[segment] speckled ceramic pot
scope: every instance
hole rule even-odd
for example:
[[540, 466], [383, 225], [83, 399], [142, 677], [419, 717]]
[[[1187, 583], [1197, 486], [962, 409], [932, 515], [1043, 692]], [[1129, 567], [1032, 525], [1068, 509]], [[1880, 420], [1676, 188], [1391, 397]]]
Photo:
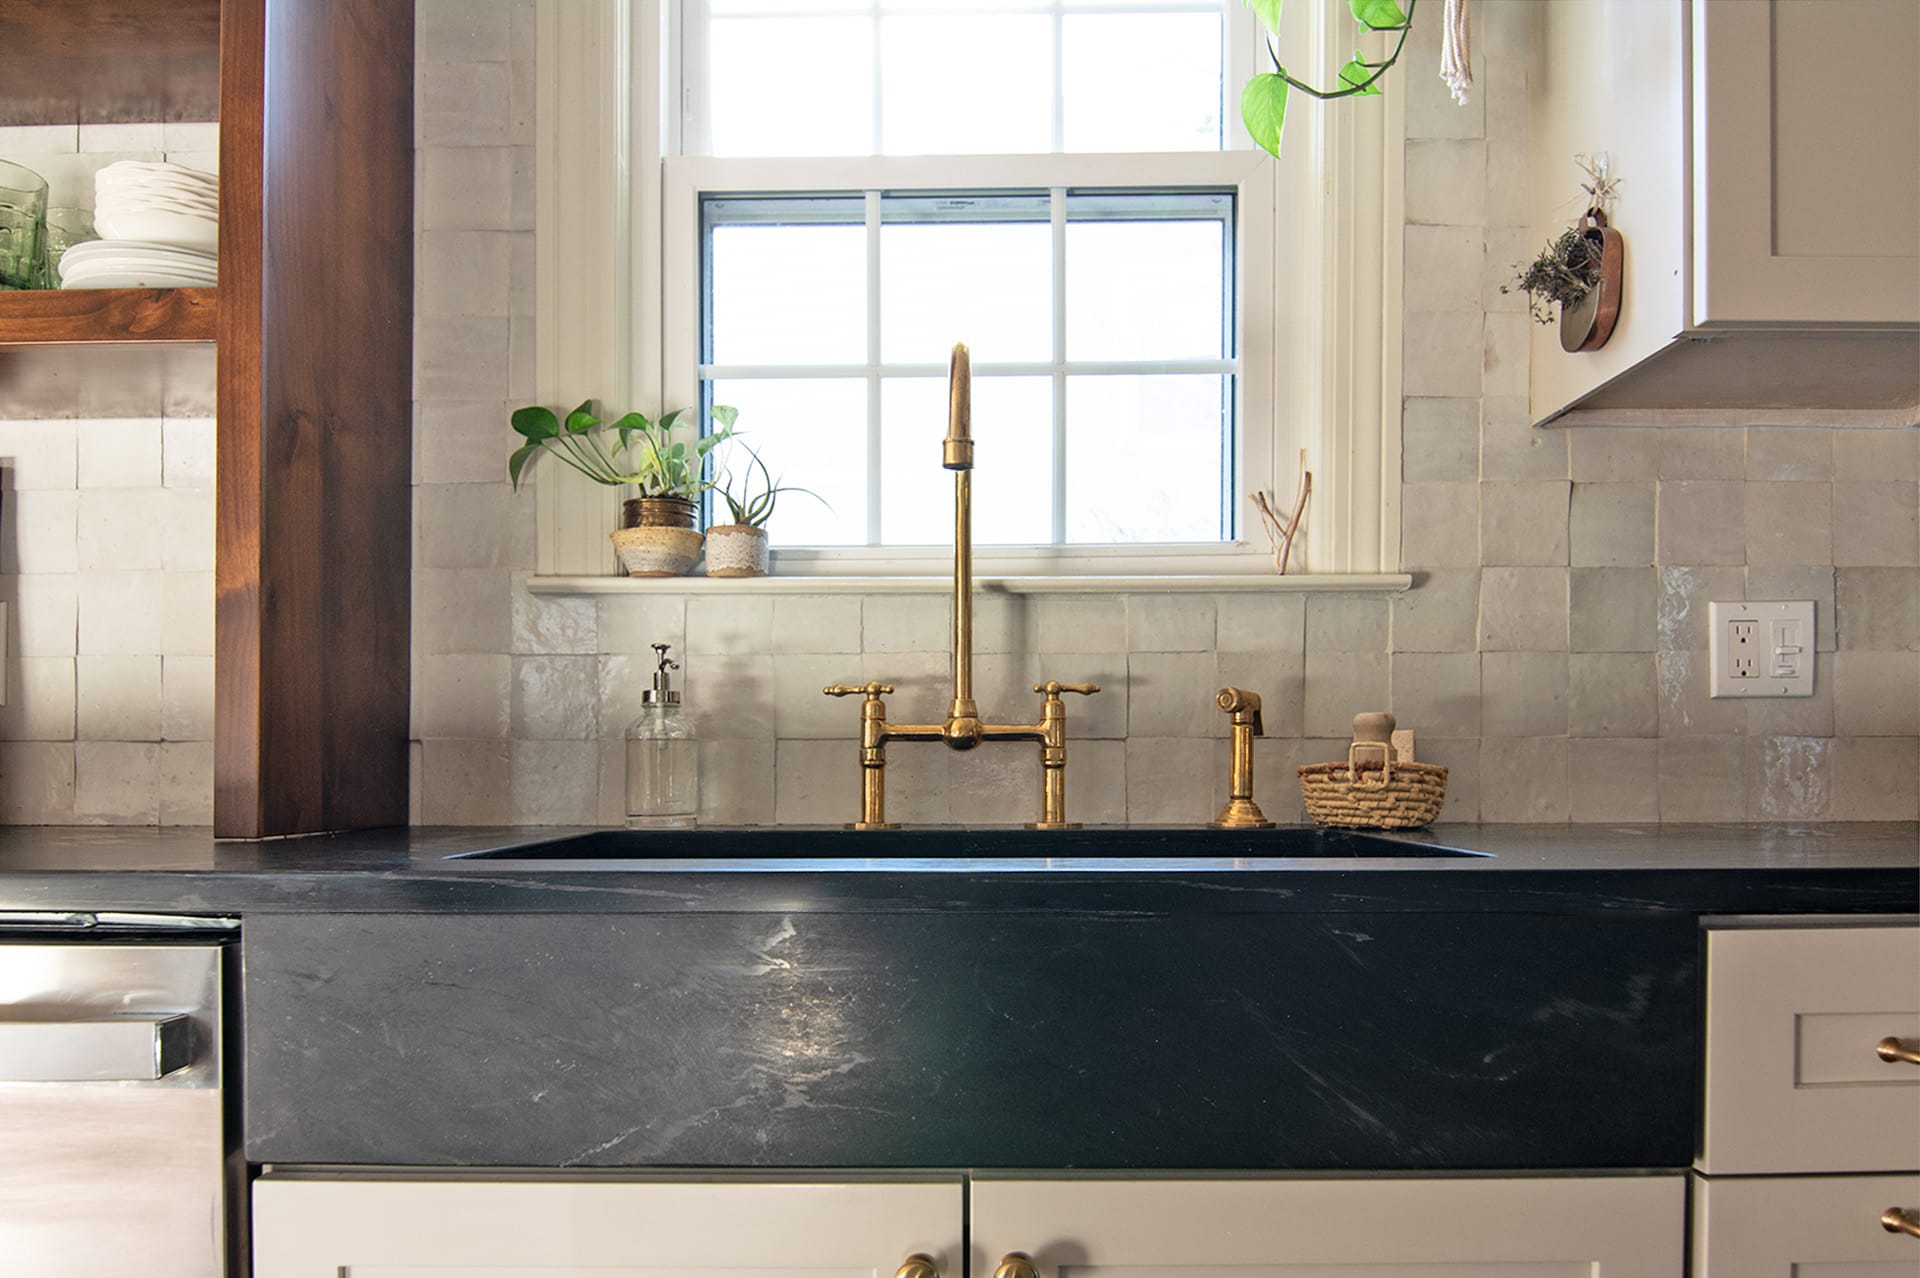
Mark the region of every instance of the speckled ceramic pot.
[[767, 533], [763, 527], [739, 524], [712, 526], [707, 530], [705, 548], [707, 576], [721, 578], [763, 576], [769, 572], [770, 554]]
[[700, 557], [703, 536], [696, 530], [661, 527], [639, 527], [618, 530], [611, 534], [615, 551], [623, 568], [629, 577], [669, 577], [686, 575]]

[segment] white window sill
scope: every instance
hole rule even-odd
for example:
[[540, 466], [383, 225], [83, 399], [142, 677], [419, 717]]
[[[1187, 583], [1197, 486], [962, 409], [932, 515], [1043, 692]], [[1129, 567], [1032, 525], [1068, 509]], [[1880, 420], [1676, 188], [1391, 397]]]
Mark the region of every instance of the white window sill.
[[[1034, 576], [975, 576], [975, 592], [1027, 595], [1082, 593], [1116, 594], [1133, 593], [1321, 592], [1394, 593], [1409, 589], [1413, 580], [1409, 574], [1287, 574], [1227, 574]], [[952, 590], [951, 576], [774, 576], [720, 579], [701, 576], [656, 578], [574, 575], [535, 575], [527, 581], [531, 593], [555, 595], [683, 594], [702, 595], [800, 595], [947, 594]]]

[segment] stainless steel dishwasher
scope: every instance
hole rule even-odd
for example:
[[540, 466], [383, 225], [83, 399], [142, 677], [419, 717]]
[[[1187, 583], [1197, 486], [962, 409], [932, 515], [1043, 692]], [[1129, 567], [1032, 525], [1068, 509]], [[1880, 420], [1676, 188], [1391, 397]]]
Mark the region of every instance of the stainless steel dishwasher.
[[223, 970], [237, 935], [237, 920], [125, 914], [0, 913], [0, 1273], [47, 1278], [224, 1278], [240, 1252], [231, 1217], [245, 1169], [229, 1148], [226, 1091], [223, 1087]]

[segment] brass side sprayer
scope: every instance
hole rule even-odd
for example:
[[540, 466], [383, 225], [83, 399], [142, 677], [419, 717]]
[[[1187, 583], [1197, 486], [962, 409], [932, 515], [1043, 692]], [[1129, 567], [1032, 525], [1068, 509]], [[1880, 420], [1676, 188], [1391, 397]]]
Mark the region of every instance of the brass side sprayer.
[[1230, 715], [1231, 752], [1228, 801], [1217, 818], [1209, 823], [1210, 827], [1235, 829], [1270, 828], [1275, 824], [1266, 818], [1253, 798], [1253, 737], [1264, 735], [1261, 714], [1261, 698], [1256, 694], [1233, 687], [1224, 687], [1215, 695], [1218, 708]]

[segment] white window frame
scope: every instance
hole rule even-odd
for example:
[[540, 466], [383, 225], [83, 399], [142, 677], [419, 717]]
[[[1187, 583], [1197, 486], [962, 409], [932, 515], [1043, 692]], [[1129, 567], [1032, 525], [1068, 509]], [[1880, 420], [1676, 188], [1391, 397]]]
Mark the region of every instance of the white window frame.
[[[1153, 159], [1154, 183], [1234, 185], [1241, 192], [1237, 249], [1240, 367], [1237, 424], [1242, 500], [1260, 486], [1291, 502], [1302, 448], [1315, 478], [1305, 527], [1287, 578], [1275, 577], [1264, 531], [1248, 506], [1237, 512], [1241, 539], [1216, 546], [1036, 548], [978, 553], [976, 574], [1045, 590], [1237, 584], [1332, 588], [1405, 585], [1398, 572], [1402, 96], [1395, 92], [1363, 103], [1296, 104], [1282, 160], [1251, 150], [1181, 153]], [[828, 173], [836, 187], [955, 188], [974, 174], [999, 187], [1128, 185], [1144, 181], [1139, 157], [1031, 155], [783, 161], [675, 158], [673, 102], [680, 98], [671, 0], [538, 0], [536, 91], [536, 389], [541, 403], [568, 405], [594, 397], [612, 412], [686, 405], [697, 401], [699, 191], [765, 189], [782, 175], [817, 190]], [[618, 577], [607, 536], [618, 524], [617, 494], [554, 466], [537, 478], [537, 590], [688, 589], [698, 578], [648, 585]], [[937, 578], [951, 552], [943, 549], [777, 551], [772, 588], [887, 588], [888, 581]], [[1302, 65], [1337, 65], [1351, 54], [1352, 28], [1343, 4], [1304, 0], [1286, 7], [1282, 55]], [[1266, 289], [1271, 305], [1246, 305], [1254, 289]], [[1246, 69], [1238, 56], [1229, 59], [1236, 84]], [[631, 91], [639, 83], [659, 84], [661, 93]]]

